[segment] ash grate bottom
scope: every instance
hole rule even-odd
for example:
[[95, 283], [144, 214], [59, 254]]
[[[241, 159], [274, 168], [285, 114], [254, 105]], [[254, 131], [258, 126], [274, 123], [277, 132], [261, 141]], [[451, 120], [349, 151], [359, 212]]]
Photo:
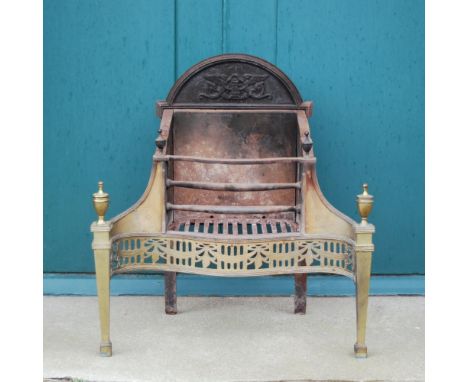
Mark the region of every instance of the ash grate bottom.
[[298, 232], [298, 224], [290, 220], [282, 219], [244, 219], [240, 220], [234, 219], [188, 219], [188, 220], [172, 222], [168, 227], [168, 231], [208, 235], [225, 235], [229, 236], [260, 235], [272, 235], [293, 233]]

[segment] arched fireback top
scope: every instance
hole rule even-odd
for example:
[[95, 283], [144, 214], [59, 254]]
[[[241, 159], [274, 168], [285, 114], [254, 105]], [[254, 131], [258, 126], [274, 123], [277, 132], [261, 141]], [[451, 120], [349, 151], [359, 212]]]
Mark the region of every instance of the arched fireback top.
[[227, 106], [232, 107], [257, 107], [267, 106], [272, 107], [285, 106], [289, 108], [297, 108], [301, 106], [302, 99], [297, 89], [291, 81], [280, 69], [266, 61], [257, 57], [241, 54], [224, 54], [204, 60], [188, 69], [176, 82], [168, 94], [166, 105], [170, 107], [187, 106], [193, 105], [197, 107], [203, 105], [213, 107]]

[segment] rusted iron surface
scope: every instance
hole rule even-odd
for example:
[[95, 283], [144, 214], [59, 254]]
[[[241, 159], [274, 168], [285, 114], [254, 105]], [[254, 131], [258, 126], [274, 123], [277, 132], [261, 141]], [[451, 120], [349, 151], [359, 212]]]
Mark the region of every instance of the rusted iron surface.
[[170, 314], [173, 315], [177, 313], [177, 305], [176, 282], [176, 272], [164, 272], [165, 288], [165, 310], [166, 314]]
[[[174, 155], [187, 155], [207, 158], [248, 159], [283, 157], [297, 157], [296, 137], [297, 131], [297, 119], [294, 113], [226, 113], [197, 113], [176, 111], [174, 115]], [[296, 183], [296, 163], [279, 163], [243, 165], [200, 163], [178, 161], [174, 163], [174, 180], [199, 181], [214, 183]], [[259, 206], [295, 205], [295, 189], [260, 191], [240, 191], [194, 190], [174, 187], [174, 204], [189, 205]], [[292, 220], [295, 216], [295, 212], [289, 212], [286, 216]], [[175, 212], [174, 219], [188, 215]], [[219, 218], [227, 218], [221, 212]]]
[[180, 187], [196, 189], [214, 190], [225, 191], [258, 191], [265, 190], [284, 189], [293, 188], [300, 189], [300, 182], [290, 183], [215, 183], [205, 182], [183, 181], [175, 181], [167, 178], [166, 185], [168, 187]]
[[221, 214], [266, 214], [282, 212], [295, 211], [300, 211], [300, 206], [294, 206], [296, 205], [288, 206], [284, 205], [264, 206], [263, 205], [257, 206], [238, 206], [204, 205], [182, 204], [178, 204], [166, 203], [167, 210], [181, 210], [186, 211], [201, 212]]
[[157, 149], [155, 156], [158, 157], [164, 157], [167, 151], [167, 145], [169, 142], [169, 152], [172, 152], [172, 133], [171, 129], [173, 118], [173, 112], [171, 109], [163, 119], [162, 119], [158, 133], [158, 136], [155, 142]]
[[[306, 314], [306, 308], [307, 286], [307, 276], [306, 272], [301, 274], [294, 274], [295, 285], [294, 306], [294, 314]], [[299, 265], [306, 265], [303, 261], [303, 263]]]
[[[299, 232], [302, 222], [300, 190], [303, 167], [315, 164], [313, 153], [307, 155], [312, 145], [308, 132], [307, 120], [302, 120], [298, 113], [309, 115], [312, 109], [312, 103], [303, 103], [295, 87], [284, 74], [276, 68], [249, 56], [227, 55], [202, 62], [186, 72], [174, 86], [165, 103], [158, 105], [171, 113], [171, 119], [165, 119], [161, 125], [160, 139], [157, 143], [160, 147], [153, 160], [167, 162], [167, 226], [169, 231], [194, 232], [201, 235], [212, 234], [223, 234], [259, 236], [266, 235], [283, 235], [289, 232]], [[212, 233], [208, 233], [206, 227], [211, 227]], [[181, 226], [190, 228], [180, 230]]]

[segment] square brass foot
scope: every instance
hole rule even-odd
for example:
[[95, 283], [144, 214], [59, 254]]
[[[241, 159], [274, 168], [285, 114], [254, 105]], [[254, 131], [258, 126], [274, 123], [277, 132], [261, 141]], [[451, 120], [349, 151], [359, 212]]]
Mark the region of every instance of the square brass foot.
[[367, 358], [367, 346], [365, 345], [361, 345], [356, 343], [354, 346], [355, 357], [358, 358]]
[[100, 345], [100, 355], [104, 357], [108, 357], [112, 356], [112, 345], [109, 341], [109, 343], [104, 343]]

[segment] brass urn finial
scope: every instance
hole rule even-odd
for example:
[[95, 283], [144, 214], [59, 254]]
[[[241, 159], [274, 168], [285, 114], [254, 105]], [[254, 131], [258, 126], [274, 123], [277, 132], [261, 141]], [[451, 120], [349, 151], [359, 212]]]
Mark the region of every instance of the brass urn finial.
[[373, 205], [373, 196], [368, 193], [368, 184], [366, 183], [364, 184], [363, 185], [363, 193], [358, 195], [357, 198], [357, 202], [358, 210], [362, 220], [360, 225], [364, 225], [368, 224], [368, 223], [367, 219], [372, 209]]
[[93, 196], [93, 201], [95, 210], [98, 216], [98, 220], [97, 224], [104, 224], [104, 216], [108, 209], [109, 203], [109, 194], [103, 191], [104, 182], [100, 181], [98, 183], [98, 192], [94, 193]]

